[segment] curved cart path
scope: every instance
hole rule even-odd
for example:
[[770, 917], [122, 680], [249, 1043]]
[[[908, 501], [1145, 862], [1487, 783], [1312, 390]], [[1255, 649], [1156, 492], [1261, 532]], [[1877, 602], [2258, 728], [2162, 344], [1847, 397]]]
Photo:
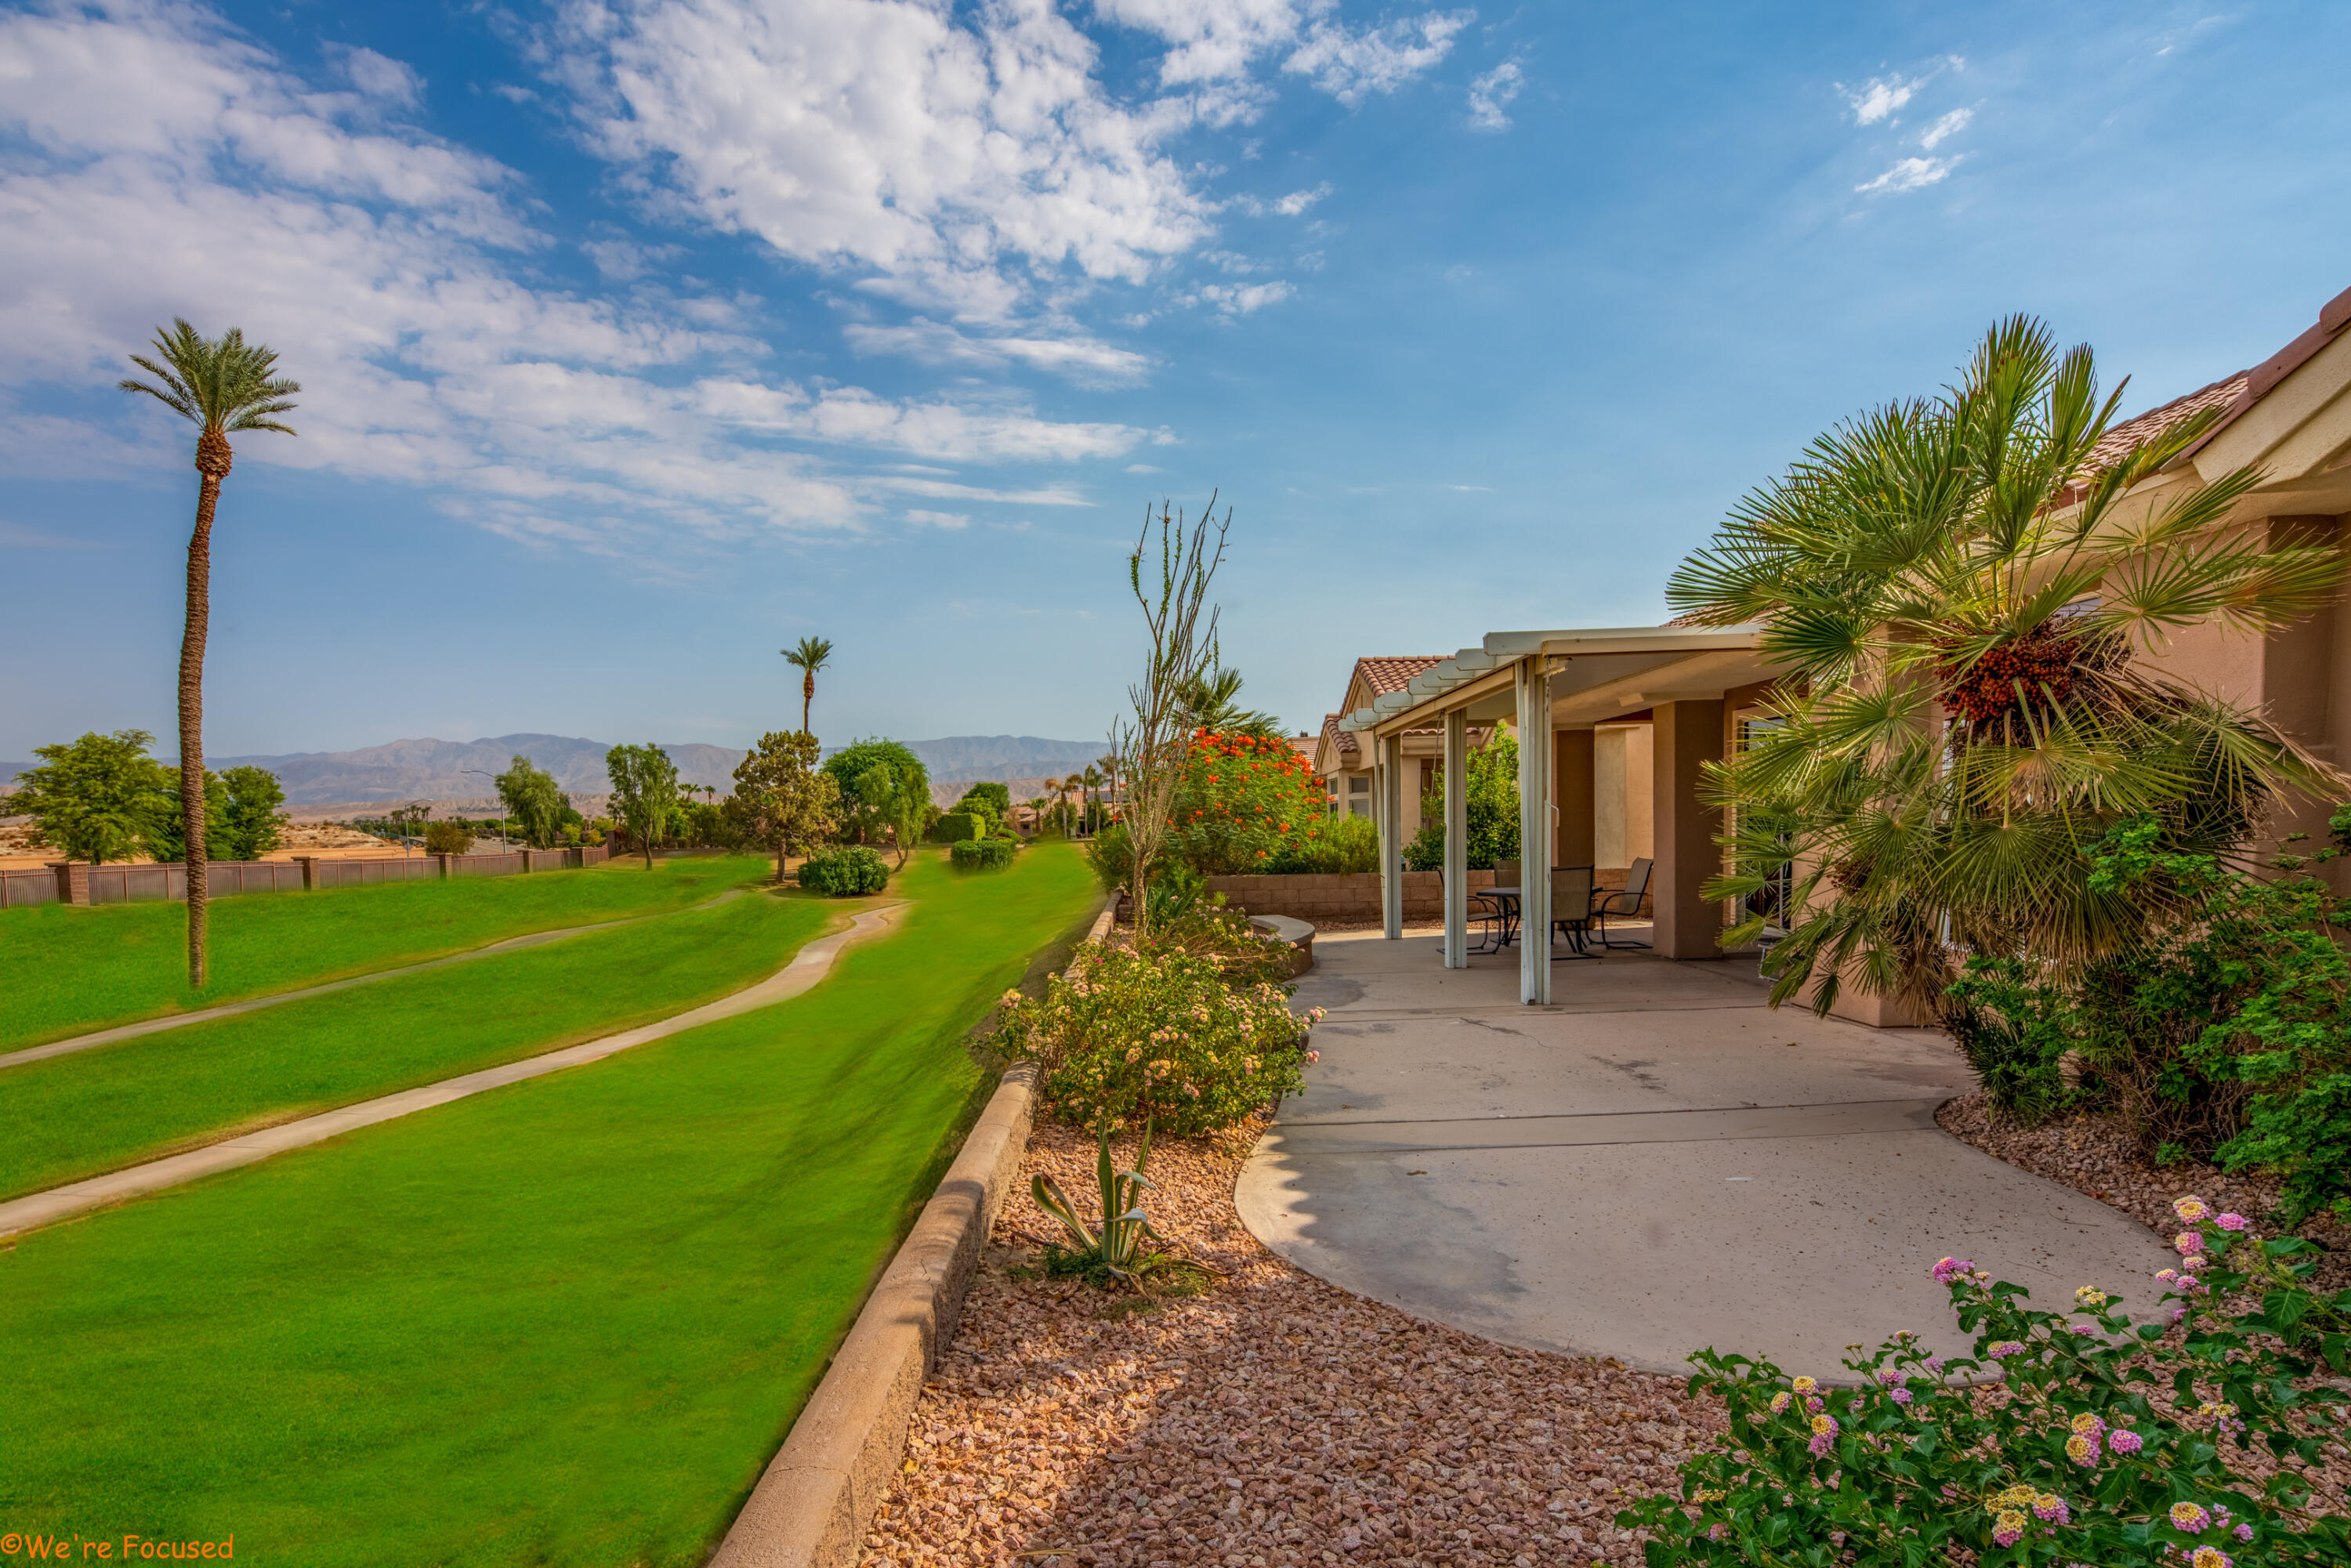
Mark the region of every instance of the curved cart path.
[[1643, 1370], [1687, 1374], [1686, 1354], [1703, 1346], [1771, 1356], [1793, 1371], [1840, 1380], [1843, 1349], [1909, 1327], [1946, 1353], [1966, 1343], [1928, 1270], [1943, 1255], [1964, 1257], [2030, 1290], [2036, 1307], [2064, 1311], [2076, 1287], [2095, 1283], [2151, 1306], [2168, 1252], [2144, 1227], [2105, 1204], [2011, 1166], [1947, 1134], [1933, 1120], [1939, 1103], [1975, 1085], [1964, 1061], [1938, 1030], [1878, 1030], [1792, 1008], [1770, 1011], [1751, 960], [1676, 963], [1633, 952], [1556, 964], [1554, 1007], [1519, 1004], [1516, 952], [1445, 971], [1437, 938], [1323, 934], [1295, 1004], [1330, 1009], [1313, 1040], [1322, 1058], [1242, 1168], [1235, 1200], [1250, 1232], [1308, 1272], [1423, 1317], [1528, 1348], [1611, 1356]]
[[541, 945], [580, 935], [715, 907], [751, 891], [739, 886], [696, 904], [653, 914], [530, 933], [437, 958], [185, 1013], [173, 1014], [97, 1031], [0, 1054], [0, 1070], [172, 1030], [218, 1019]]
[[691, 1029], [790, 999], [815, 987], [847, 946], [886, 930], [907, 904], [894, 904], [859, 914], [845, 928], [806, 943], [778, 973], [731, 995], [651, 1024], [539, 1055], [336, 1109], [0, 1204], [0, 1239], [45, 1226], [89, 1209], [181, 1184], [498, 1087], [586, 1063]]

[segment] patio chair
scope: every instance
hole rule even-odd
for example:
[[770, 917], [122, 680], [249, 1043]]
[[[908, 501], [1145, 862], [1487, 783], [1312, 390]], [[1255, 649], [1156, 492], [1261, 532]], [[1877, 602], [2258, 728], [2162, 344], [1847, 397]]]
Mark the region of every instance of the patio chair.
[[1636, 940], [1613, 941], [1607, 935], [1606, 920], [1613, 915], [1622, 918], [1637, 917], [1652, 879], [1654, 861], [1644, 856], [1632, 862], [1624, 889], [1603, 894], [1595, 900], [1593, 907], [1594, 926], [1600, 945], [1612, 950], [1649, 949], [1651, 943]]
[[[1467, 952], [1473, 955], [1499, 952], [1505, 944], [1505, 913], [1500, 903], [1486, 893], [1473, 888], [1467, 891], [1467, 919], [1481, 925], [1481, 934], [1478, 944], [1468, 947]], [[1444, 880], [1444, 867], [1437, 867], [1442, 891]]]
[[1575, 959], [1595, 959], [1600, 956], [1587, 950], [1584, 937], [1592, 924], [1594, 898], [1593, 866], [1552, 867], [1551, 873], [1552, 930], [1566, 935], [1573, 951], [1563, 956], [1553, 950], [1552, 960], [1564, 956]]

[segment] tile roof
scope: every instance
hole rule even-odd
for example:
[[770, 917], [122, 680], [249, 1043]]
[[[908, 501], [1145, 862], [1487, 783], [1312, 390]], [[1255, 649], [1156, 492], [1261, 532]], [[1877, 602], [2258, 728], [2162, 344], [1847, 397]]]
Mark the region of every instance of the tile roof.
[[2091, 452], [2087, 466], [2101, 470], [2133, 448], [2151, 439], [2176, 423], [2210, 409], [2227, 409], [2243, 396], [2250, 383], [2251, 371], [2241, 371], [2109, 428]]
[[1364, 680], [1374, 697], [1404, 690], [1412, 679], [1449, 655], [1431, 655], [1364, 656], [1356, 661], [1355, 674]]
[[1326, 715], [1322, 727], [1322, 738], [1330, 740], [1342, 753], [1360, 751], [1360, 747], [1356, 735], [1352, 732], [1339, 730], [1338, 724], [1341, 715], [1334, 713]]

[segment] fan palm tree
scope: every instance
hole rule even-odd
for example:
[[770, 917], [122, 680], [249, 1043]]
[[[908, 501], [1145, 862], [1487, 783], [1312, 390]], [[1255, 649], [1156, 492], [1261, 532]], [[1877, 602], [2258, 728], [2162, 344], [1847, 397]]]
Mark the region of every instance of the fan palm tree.
[[816, 674], [828, 662], [834, 646], [829, 640], [811, 636], [804, 637], [793, 647], [779, 651], [789, 664], [803, 672], [803, 734], [812, 733], [810, 728], [810, 711], [816, 687]]
[[290, 411], [299, 384], [273, 375], [277, 356], [265, 345], [246, 343], [239, 329], [232, 327], [219, 340], [205, 340], [183, 319], [175, 319], [169, 331], [159, 329], [154, 340], [155, 358], [129, 356], [153, 382], [125, 378], [120, 389], [153, 397], [199, 427], [193, 464], [200, 476], [198, 505], [188, 551], [184, 628], [178, 684], [181, 792], [184, 826], [189, 985], [201, 989], [207, 977], [208, 882], [202, 728], [203, 667], [208, 630], [209, 546], [220, 486], [232, 466], [231, 434], [251, 431], [295, 432], [272, 416]]
[[1083, 803], [1081, 819], [1081, 831], [1092, 831], [1097, 823], [1098, 815], [1095, 800], [1095, 793], [1102, 785], [1103, 776], [1100, 764], [1088, 764], [1081, 777], [1083, 791]]
[[[2183, 419], [2126, 451], [2101, 451], [2122, 390], [2102, 399], [2087, 347], [2059, 354], [2045, 325], [2020, 316], [1991, 329], [1954, 387], [1937, 398], [1886, 405], [1817, 438], [1786, 476], [1749, 496], [1668, 586], [1672, 608], [1702, 625], [1764, 622], [1763, 651], [1791, 670], [1771, 702], [1781, 722], [1709, 776], [1708, 798], [1733, 811], [1732, 873], [1708, 884], [1707, 895], [1746, 899], [1791, 878], [1784, 940], [1768, 960], [1777, 1002], [1803, 991], [1824, 1012], [1845, 981], [1938, 1010], [1955, 952], [2022, 955], [2061, 970], [2128, 945], [2168, 913], [2161, 887], [2117, 892], [2092, 878], [2085, 850], [2122, 820], [2155, 818], [2171, 852], [2235, 855], [2281, 790], [2339, 790], [2343, 781], [2254, 715], [2163, 679], [2138, 662], [2174, 631], [2208, 622], [2248, 633], [2276, 629], [2327, 600], [2340, 582], [2344, 556], [2335, 548], [2221, 528], [2261, 476], [2248, 470], [2135, 497], [2208, 430], [2218, 411]], [[1761, 915], [1726, 935], [1726, 946], [1753, 938]]]
[[1241, 707], [1238, 698], [1244, 680], [1238, 669], [1217, 664], [1195, 681], [1187, 682], [1180, 694], [1189, 727], [1275, 737], [1281, 733], [1278, 720], [1271, 715]]

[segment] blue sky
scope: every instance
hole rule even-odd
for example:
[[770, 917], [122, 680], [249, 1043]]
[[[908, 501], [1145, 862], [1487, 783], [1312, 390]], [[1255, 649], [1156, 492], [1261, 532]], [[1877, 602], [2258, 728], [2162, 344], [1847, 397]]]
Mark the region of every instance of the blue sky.
[[268, 341], [305, 388], [296, 437], [241, 437], [216, 538], [206, 745], [221, 755], [528, 731], [732, 744], [797, 720], [797, 689], [775, 650], [811, 632], [839, 644], [816, 708], [820, 733], [1100, 735], [1137, 656], [1123, 562], [1148, 503], [1232, 505], [1224, 644], [1259, 706], [1318, 723], [1358, 653], [1449, 652], [1492, 628], [1656, 621], [1665, 574], [1732, 503], [1823, 426], [1878, 399], [1933, 390], [1995, 316], [2027, 309], [2095, 346], [2133, 411], [2265, 358], [2351, 281], [2351, 8], [2335, 3], [1384, 7], [1301, 0], [900, 5], [849, 0], [366, 5], [297, 3], [0, 7], [0, 758], [92, 728], [170, 729], [192, 472], [187, 428], [111, 389], [151, 329], [176, 313]]

